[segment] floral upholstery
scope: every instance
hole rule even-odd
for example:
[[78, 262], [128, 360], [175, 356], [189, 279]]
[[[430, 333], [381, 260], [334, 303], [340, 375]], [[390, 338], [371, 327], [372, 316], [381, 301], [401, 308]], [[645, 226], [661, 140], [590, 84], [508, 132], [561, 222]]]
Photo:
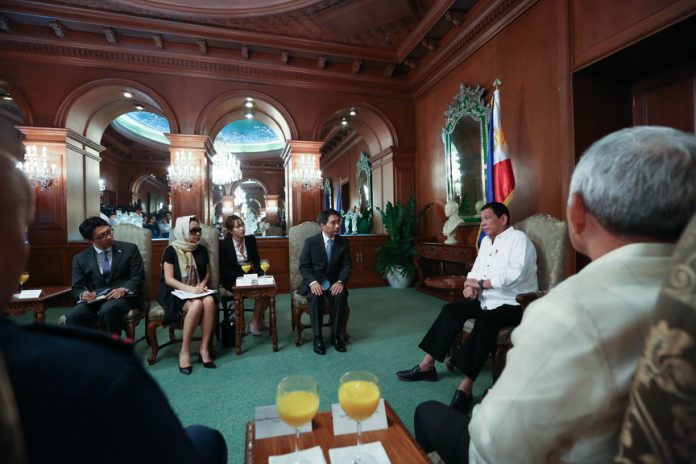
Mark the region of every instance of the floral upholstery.
[[[302, 331], [307, 328], [311, 328], [311, 325], [303, 324], [301, 318], [303, 313], [308, 313], [309, 309], [307, 299], [296, 292], [302, 282], [302, 278], [299, 268], [299, 259], [304, 243], [307, 238], [320, 232], [321, 230], [319, 224], [313, 221], [307, 221], [290, 228], [288, 232], [289, 254], [289, 261], [291, 313], [291, 321], [293, 329], [296, 330], [296, 336], [295, 343], [298, 347], [302, 342]], [[348, 340], [348, 335], [345, 329], [350, 311], [347, 305], [343, 328], [344, 338]], [[324, 308], [324, 314], [330, 314], [330, 306], [327, 299], [327, 303]]]
[[[147, 320], [146, 336], [151, 349], [151, 353], [147, 360], [150, 365], [155, 363], [157, 359], [158, 351], [166, 346], [181, 341], [175, 337], [175, 330], [179, 330], [182, 328], [177, 324], [171, 324], [169, 327], [169, 341], [161, 345], [158, 344], [156, 333], [157, 328], [162, 327], [165, 314], [163, 309], [160, 304], [155, 304], [149, 309]], [[209, 282], [208, 287], [213, 289], [218, 288], [219, 282], [219, 233], [217, 228], [205, 224], [201, 224], [201, 244], [206, 248], [208, 252], [211, 270], [211, 276]], [[173, 234], [170, 234], [169, 245], [174, 241]]]
[[678, 243], [673, 256], [673, 264], [661, 291], [656, 306], [655, 318], [646, 340], [643, 354], [639, 362], [630, 393], [630, 397], [619, 441], [619, 451], [613, 462], [620, 463], [661, 463], [693, 462], [696, 455], [696, 248], [696, 216], [694, 216]]

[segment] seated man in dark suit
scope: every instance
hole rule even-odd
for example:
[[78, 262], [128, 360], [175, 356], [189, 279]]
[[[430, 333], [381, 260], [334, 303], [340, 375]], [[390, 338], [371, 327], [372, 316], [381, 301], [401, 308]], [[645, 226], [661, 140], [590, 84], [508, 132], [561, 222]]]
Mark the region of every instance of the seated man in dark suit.
[[346, 285], [351, 273], [352, 267], [350, 248], [348, 240], [338, 235], [340, 230], [340, 217], [338, 212], [332, 209], [328, 209], [321, 212], [317, 218], [322, 232], [306, 239], [299, 260], [299, 268], [303, 279], [298, 290], [300, 294], [307, 297], [310, 309], [310, 316], [314, 337], [314, 352], [321, 355], [326, 354], [321, 330], [324, 300], [327, 296], [331, 301], [331, 342], [339, 352], [345, 352], [346, 348], [343, 337], [341, 321], [344, 317], [348, 293]]
[[131, 307], [144, 308], [141, 290], [145, 275], [142, 257], [137, 247], [132, 243], [114, 241], [113, 232], [108, 223], [99, 217], [89, 217], [79, 227], [80, 233], [92, 246], [74, 256], [72, 268], [72, 294], [77, 306], [66, 317], [67, 324], [88, 327], [92, 327], [96, 321], [104, 331], [120, 336], [124, 317]]
[[[144, 368], [141, 360], [133, 354], [133, 346], [97, 332], [39, 324], [23, 327], [18, 326], [4, 315], [0, 315], [0, 356], [4, 355], [7, 373], [13, 390], [22, 431], [26, 460], [29, 464], [44, 463], [139, 463], [172, 462], [223, 464], [227, 462], [227, 451], [224, 439], [218, 431], [201, 426], [183, 428], [163, 393]], [[33, 204], [31, 188], [10, 157], [0, 153], [0, 178], [6, 197], [0, 204], [0, 216], [11, 219], [0, 231], [0, 263], [0, 313], [9, 300], [26, 262], [28, 250], [24, 242], [26, 229], [33, 216]], [[7, 449], [0, 451], [0, 461], [5, 462]]]

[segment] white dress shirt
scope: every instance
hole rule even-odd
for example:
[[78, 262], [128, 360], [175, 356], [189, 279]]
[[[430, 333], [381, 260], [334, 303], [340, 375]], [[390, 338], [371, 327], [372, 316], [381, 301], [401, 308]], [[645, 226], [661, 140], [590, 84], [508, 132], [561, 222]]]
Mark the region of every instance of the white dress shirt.
[[505, 370], [481, 404], [475, 407], [470, 425], [470, 463], [531, 463], [560, 462], [611, 463], [618, 447], [618, 433], [628, 402], [629, 388], [648, 332], [659, 290], [670, 264], [673, 245], [640, 243], [623, 246], [593, 261], [580, 272], [561, 283], [526, 309], [521, 323], [512, 333], [513, 348], [508, 352]]
[[536, 252], [533, 244], [523, 232], [510, 227], [501, 233], [492, 242], [489, 236], [484, 237], [472, 269], [468, 274], [467, 278], [478, 280], [490, 280], [492, 288], [483, 290], [479, 297], [482, 309], [494, 309], [502, 305], [517, 305], [515, 298], [517, 294], [538, 291], [537, 277]]

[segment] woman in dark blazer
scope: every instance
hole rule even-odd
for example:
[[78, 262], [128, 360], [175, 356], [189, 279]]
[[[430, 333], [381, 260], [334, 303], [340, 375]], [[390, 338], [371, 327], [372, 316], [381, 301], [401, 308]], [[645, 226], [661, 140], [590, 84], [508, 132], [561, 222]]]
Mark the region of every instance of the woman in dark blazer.
[[[255, 235], [245, 235], [245, 225], [243, 219], [236, 215], [231, 215], [224, 222], [224, 238], [220, 246], [220, 265], [221, 283], [226, 290], [231, 291], [238, 276], [245, 275], [240, 264], [245, 261], [252, 265], [251, 272], [255, 272], [259, 275], [265, 275], [260, 266], [260, 261]], [[248, 329], [253, 336], [262, 336], [262, 331], [268, 329], [264, 322], [264, 310], [269, 307], [269, 297], [263, 297], [255, 300], [253, 317]]]

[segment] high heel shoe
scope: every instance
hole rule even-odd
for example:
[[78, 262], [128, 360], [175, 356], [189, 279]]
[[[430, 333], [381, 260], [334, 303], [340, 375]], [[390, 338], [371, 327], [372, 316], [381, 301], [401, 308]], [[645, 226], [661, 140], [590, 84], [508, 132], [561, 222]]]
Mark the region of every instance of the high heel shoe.
[[199, 360], [203, 365], [204, 368], [212, 369], [216, 369], [217, 368], [216, 364], [212, 360], [208, 362], [204, 362], [200, 353], [199, 351], [197, 354]]
[[183, 367], [179, 365], [179, 372], [185, 375], [191, 375], [193, 367], [192, 365], [187, 367]]

